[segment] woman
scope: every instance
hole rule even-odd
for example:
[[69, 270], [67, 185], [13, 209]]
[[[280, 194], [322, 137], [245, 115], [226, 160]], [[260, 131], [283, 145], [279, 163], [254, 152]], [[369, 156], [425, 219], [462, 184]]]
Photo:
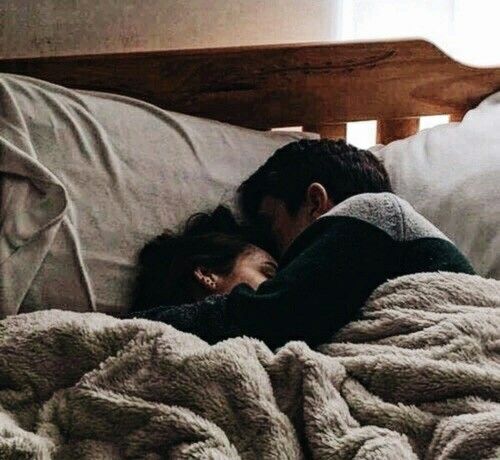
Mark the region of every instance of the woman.
[[277, 264], [273, 257], [262, 246], [268, 248], [272, 247], [259, 232], [237, 224], [230, 210], [221, 205], [210, 214], [200, 213], [189, 218], [183, 231], [177, 234], [168, 232], [158, 236], [145, 246], [139, 256], [139, 273], [133, 307], [134, 316], [148, 316], [138, 313], [155, 307], [175, 306], [194, 303], [213, 295], [229, 293], [237, 284], [245, 283], [255, 289], [263, 282], [275, 275]]

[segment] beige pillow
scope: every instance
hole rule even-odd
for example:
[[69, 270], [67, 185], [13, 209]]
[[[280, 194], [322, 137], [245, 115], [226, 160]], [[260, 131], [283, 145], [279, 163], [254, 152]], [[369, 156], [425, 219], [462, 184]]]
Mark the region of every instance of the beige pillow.
[[461, 123], [451, 123], [424, 130], [411, 137], [391, 143], [376, 152], [383, 161], [389, 173], [396, 193], [408, 201], [422, 214], [452, 239], [472, 263], [478, 273], [484, 276], [500, 279], [500, 92], [487, 98], [475, 109], [468, 112]]
[[30, 78], [0, 74], [0, 166], [2, 194], [0, 219], [0, 316], [46, 308], [63, 308], [82, 311], [95, 310], [112, 313], [124, 312], [128, 307], [135, 274], [134, 266], [137, 252], [147, 240], [164, 229], [174, 227], [192, 213], [214, 207], [222, 201], [230, 200], [235, 187], [280, 146], [307, 135], [300, 133], [265, 133], [166, 111], [140, 101], [114, 95], [74, 91]]

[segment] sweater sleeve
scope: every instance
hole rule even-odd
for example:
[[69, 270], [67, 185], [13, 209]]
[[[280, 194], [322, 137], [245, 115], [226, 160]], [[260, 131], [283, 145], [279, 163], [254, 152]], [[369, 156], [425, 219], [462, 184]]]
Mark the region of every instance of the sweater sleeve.
[[228, 296], [214, 296], [194, 304], [171, 307], [159, 307], [133, 315], [166, 322], [180, 330], [192, 333], [211, 343], [230, 337], [245, 335], [260, 339], [273, 348], [282, 345], [289, 340], [303, 340], [312, 345], [318, 344], [330, 338], [337, 330], [355, 317], [362, 305], [373, 289], [386, 280], [392, 271], [393, 251], [392, 239], [379, 229], [355, 219], [341, 217], [321, 220], [309, 228], [294, 243], [276, 277], [264, 283], [256, 291], [244, 283], [235, 287]]
[[192, 333], [211, 343], [231, 337], [245, 335], [262, 340], [273, 349], [291, 340], [302, 340], [313, 346], [326, 342], [342, 327], [357, 317], [363, 305], [374, 290], [389, 279], [406, 274], [442, 270], [469, 273], [474, 273], [469, 263], [452, 243], [445, 239], [424, 234], [415, 235], [420, 225], [412, 224], [413, 233], [411, 241], [399, 241], [386, 231], [360, 218], [345, 216], [330, 216], [321, 218], [303, 232], [294, 242], [284, 257], [276, 277], [263, 283], [256, 291], [244, 284], [236, 286], [227, 296], [211, 297], [195, 304], [172, 307], [160, 307], [140, 313], [142, 317], [164, 321], [181, 330]]
[[272, 348], [282, 345], [290, 340], [302, 340], [313, 346], [326, 342], [343, 326], [357, 318], [362, 306], [374, 289], [394, 275], [399, 257], [399, 247], [384, 231], [355, 219], [341, 217], [322, 219], [305, 231], [294, 244], [287, 258], [289, 262], [280, 270], [275, 278], [264, 283], [255, 291], [244, 285], [237, 286], [228, 296], [227, 314], [244, 334], [263, 340]]
[[166, 323], [181, 331], [195, 334], [196, 335], [209, 343], [215, 343], [226, 338], [237, 335], [237, 331], [231, 321], [227, 311], [227, 295], [214, 295], [195, 303], [169, 306], [161, 306], [141, 311], [135, 311], [129, 314], [129, 318], [142, 318]]

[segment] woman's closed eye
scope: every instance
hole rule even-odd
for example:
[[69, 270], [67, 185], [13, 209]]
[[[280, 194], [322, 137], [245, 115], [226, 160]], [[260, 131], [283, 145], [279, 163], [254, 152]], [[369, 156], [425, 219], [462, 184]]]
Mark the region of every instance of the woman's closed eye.
[[225, 286], [231, 288], [238, 284], [244, 283], [249, 285], [256, 290], [260, 284], [272, 278], [276, 275], [277, 267], [277, 263], [268, 253], [252, 245], [247, 251], [239, 256], [231, 274], [227, 277], [229, 280]]
[[270, 261], [267, 261], [261, 265], [261, 273], [268, 278], [272, 278], [276, 276], [277, 268], [277, 264]]

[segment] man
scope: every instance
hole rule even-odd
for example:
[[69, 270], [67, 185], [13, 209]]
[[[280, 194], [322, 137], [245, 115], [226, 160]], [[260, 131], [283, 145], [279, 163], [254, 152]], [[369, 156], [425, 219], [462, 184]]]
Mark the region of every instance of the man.
[[324, 139], [319, 141], [315, 140], [305, 140], [291, 143], [275, 152], [273, 156], [239, 187], [240, 205], [247, 220], [254, 224], [266, 225], [275, 238], [279, 254], [283, 254], [297, 236], [322, 215], [351, 196], [366, 193], [393, 192], [387, 172], [382, 164], [372, 153], [347, 144], [342, 140], [335, 141]]
[[143, 317], [164, 321], [179, 329], [196, 334], [211, 343], [232, 336], [246, 335], [263, 340], [271, 347], [279, 346], [290, 340], [303, 340], [314, 346], [326, 341], [340, 328], [357, 317], [362, 306], [373, 291], [387, 280], [411, 273], [439, 271], [474, 273], [468, 261], [443, 234], [414, 210], [408, 203], [392, 194], [390, 181], [384, 167], [373, 154], [338, 141], [324, 139], [293, 142], [280, 149], [239, 188], [242, 212], [251, 223], [269, 228], [282, 259], [276, 276], [260, 285], [256, 290], [245, 284], [238, 285], [226, 296], [177, 307], [160, 307], [141, 313]]

